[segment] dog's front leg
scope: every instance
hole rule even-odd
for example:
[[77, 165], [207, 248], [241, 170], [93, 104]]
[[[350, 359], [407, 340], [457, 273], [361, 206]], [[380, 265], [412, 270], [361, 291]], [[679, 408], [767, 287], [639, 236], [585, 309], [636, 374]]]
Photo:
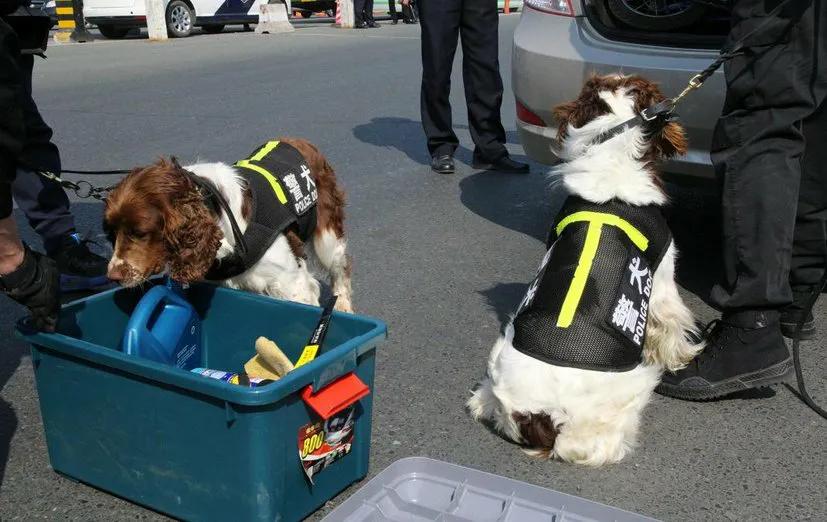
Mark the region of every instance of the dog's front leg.
[[673, 241], [654, 275], [652, 293], [649, 304], [650, 315], [647, 325], [644, 356], [647, 363], [659, 365], [669, 371], [675, 371], [686, 366], [703, 348], [703, 343], [695, 344], [688, 338], [698, 334], [693, 315], [681, 298], [675, 279], [675, 266], [678, 253]]

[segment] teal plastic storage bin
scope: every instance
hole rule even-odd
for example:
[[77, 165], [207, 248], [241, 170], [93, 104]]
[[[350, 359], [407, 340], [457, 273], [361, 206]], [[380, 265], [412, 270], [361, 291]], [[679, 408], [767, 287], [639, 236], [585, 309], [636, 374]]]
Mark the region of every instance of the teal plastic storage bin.
[[[127, 320], [143, 292], [119, 288], [65, 305], [56, 334], [31, 333], [22, 322], [17, 332], [32, 344], [32, 356], [50, 459], [54, 471], [156, 510], [186, 520], [301, 520], [352, 483], [365, 477], [368, 468], [373, 393], [355, 402], [352, 450], [309, 480], [299, 457], [300, 429], [319, 419], [303, 398], [311, 384], [314, 397], [334, 392], [342, 376], [354, 375], [373, 390], [376, 346], [386, 337], [386, 326], [380, 321], [355, 315], [335, 313], [321, 355], [275, 383], [257, 389], [237, 386], [122, 353], [120, 344]], [[254, 339], [263, 335], [275, 341], [294, 362], [319, 319], [321, 309], [207, 285], [195, 285], [187, 291], [202, 320], [204, 340], [201, 366], [237, 372], [254, 353]]]

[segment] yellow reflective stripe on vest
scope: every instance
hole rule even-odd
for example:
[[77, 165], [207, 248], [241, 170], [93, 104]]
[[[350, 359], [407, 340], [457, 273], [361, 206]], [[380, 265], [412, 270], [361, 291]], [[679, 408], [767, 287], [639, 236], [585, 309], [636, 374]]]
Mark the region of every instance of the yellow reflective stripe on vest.
[[249, 161], [260, 161], [279, 145], [280, 141], [270, 141], [265, 145], [255, 154], [249, 158]]
[[279, 180], [266, 169], [258, 165], [251, 163], [251, 161], [260, 161], [279, 145], [280, 141], [270, 141], [252, 156], [248, 159], [238, 161], [235, 166], [249, 169], [260, 174], [265, 177], [270, 184], [278, 199], [283, 204], [287, 204], [287, 199]]
[[573, 321], [576, 310], [582, 297], [583, 292], [598, 249], [603, 225], [608, 225], [620, 228], [641, 251], [648, 249], [649, 241], [639, 230], [627, 221], [613, 214], [585, 211], [580, 211], [572, 214], [560, 221], [555, 229], [558, 237], [568, 225], [578, 222], [589, 222], [587, 234], [574, 276], [566, 295], [557, 322], [557, 326], [563, 328], [569, 327]]
[[575, 222], [587, 221], [591, 223], [596, 223], [610, 225], [621, 229], [638, 248], [643, 251], [647, 250], [649, 242], [645, 235], [627, 221], [613, 214], [587, 211], [579, 211], [568, 216], [559, 222], [556, 229], [556, 234], [559, 236], [568, 225]]

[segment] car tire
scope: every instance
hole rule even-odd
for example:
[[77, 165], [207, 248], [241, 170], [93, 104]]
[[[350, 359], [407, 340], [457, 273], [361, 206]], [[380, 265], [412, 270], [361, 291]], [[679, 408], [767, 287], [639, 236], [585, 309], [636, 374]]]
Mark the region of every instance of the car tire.
[[668, 31], [689, 26], [700, 20], [708, 10], [704, 5], [688, 1], [685, 8], [672, 14], [656, 15], [644, 13], [630, 6], [628, 0], [607, 0], [607, 7], [614, 17], [632, 28], [653, 31]]
[[309, 10], [304, 10], [299, 13], [301, 13], [301, 17], [305, 19], [311, 18], [314, 14], [314, 12]]
[[105, 24], [101, 24], [103, 25], [98, 25], [98, 29], [102, 36], [108, 39], [119, 39], [123, 38], [130, 32], [131, 28], [129, 27], [124, 27]]
[[195, 15], [192, 9], [187, 3], [182, 0], [172, 0], [168, 5], [166, 12], [166, 20], [167, 30], [170, 37], [179, 38], [186, 37], [190, 35], [194, 26]]
[[222, 32], [225, 26], [224, 24], [211, 24], [202, 26], [202, 30], [207, 33], [212, 34], [217, 34]]

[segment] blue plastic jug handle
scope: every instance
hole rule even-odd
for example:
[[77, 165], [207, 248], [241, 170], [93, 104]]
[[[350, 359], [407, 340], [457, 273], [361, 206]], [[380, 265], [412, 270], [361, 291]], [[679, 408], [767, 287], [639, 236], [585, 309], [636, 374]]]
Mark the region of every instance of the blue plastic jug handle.
[[[139, 304], [140, 304], [133, 312], [127, 326], [127, 335], [130, 335], [133, 330], [136, 330], [150, 342], [156, 350], [161, 350], [161, 343], [153, 336], [148, 324], [150, 319], [163, 304], [168, 301], [177, 301], [177, 296], [168, 292], [165, 286], [156, 286], [144, 295]], [[131, 343], [125, 342], [125, 348], [128, 349]]]

